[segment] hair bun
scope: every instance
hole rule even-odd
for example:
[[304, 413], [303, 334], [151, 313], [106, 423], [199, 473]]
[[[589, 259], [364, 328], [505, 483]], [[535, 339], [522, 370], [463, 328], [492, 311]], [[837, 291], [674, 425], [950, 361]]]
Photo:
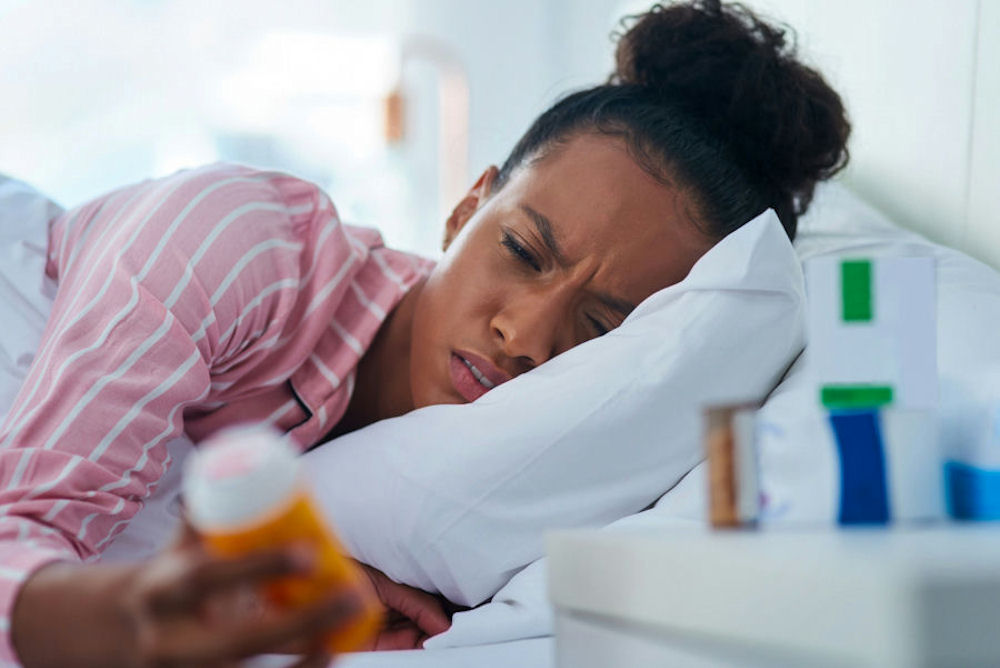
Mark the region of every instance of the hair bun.
[[748, 173], [773, 195], [776, 210], [790, 207], [793, 216], [806, 210], [816, 181], [830, 177], [846, 165], [848, 158], [846, 143], [851, 128], [841, 99], [818, 72], [795, 60], [794, 33], [786, 40], [787, 29], [767, 24], [742, 5], [724, 5], [717, 0], [698, 0], [683, 4], [654, 6], [649, 12], [622, 20], [627, 31], [620, 36], [616, 53], [616, 70], [609, 83], [641, 85], [658, 98], [696, 118], [714, 136], [719, 138]]

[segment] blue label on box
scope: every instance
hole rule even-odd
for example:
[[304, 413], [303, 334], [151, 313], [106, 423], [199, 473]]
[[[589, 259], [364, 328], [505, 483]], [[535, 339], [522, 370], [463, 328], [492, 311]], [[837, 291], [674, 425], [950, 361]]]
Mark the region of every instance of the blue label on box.
[[877, 411], [833, 411], [829, 416], [837, 444], [840, 462], [840, 503], [838, 521], [842, 524], [888, 524], [890, 514], [886, 475], [885, 455]]
[[1000, 520], [1000, 470], [990, 470], [955, 461], [948, 461], [944, 467], [947, 490], [948, 511], [951, 516], [957, 519], [992, 520]]

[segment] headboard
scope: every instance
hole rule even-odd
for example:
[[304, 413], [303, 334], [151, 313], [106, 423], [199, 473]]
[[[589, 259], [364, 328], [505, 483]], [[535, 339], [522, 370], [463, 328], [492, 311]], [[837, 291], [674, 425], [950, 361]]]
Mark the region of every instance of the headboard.
[[796, 29], [803, 57], [821, 69], [845, 98], [855, 127], [851, 145], [852, 161], [844, 177], [849, 186], [898, 221], [938, 241], [946, 243], [1000, 268], [1000, 83], [1000, 3], [993, 0], [962, 0], [944, 3], [933, 0], [839, 0], [832, 2], [809, 0], [750, 0], [747, 4], [766, 15], [786, 22]]

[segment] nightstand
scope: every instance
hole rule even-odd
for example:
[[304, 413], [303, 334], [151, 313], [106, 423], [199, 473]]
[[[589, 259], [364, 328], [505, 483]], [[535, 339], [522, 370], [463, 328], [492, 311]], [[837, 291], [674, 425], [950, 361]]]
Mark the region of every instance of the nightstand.
[[953, 524], [906, 528], [736, 531], [691, 530], [571, 531], [554, 533], [548, 540], [550, 595], [556, 609], [557, 667], [562, 668], [644, 668], [648, 666], [720, 667], [725, 666], [901, 666], [1000, 666], [1000, 524]]

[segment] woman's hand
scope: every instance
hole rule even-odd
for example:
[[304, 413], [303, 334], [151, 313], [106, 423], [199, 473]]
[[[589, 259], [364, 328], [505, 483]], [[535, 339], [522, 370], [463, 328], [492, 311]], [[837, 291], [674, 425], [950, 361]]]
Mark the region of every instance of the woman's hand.
[[293, 611], [260, 610], [232, 605], [239, 594], [270, 578], [309, 571], [309, 560], [296, 551], [276, 551], [232, 559], [215, 559], [193, 544], [184, 542], [142, 564], [116, 566], [53, 563], [37, 571], [22, 588], [12, 615], [12, 641], [25, 668], [72, 666], [110, 668], [186, 666], [233, 666], [243, 657], [295, 648], [308, 654], [297, 666], [326, 666], [329, 658], [320, 646], [323, 633], [350, 620], [361, 604], [351, 592], [336, 594], [309, 607]]
[[379, 598], [387, 610], [385, 623], [375, 645], [374, 650], [420, 649], [424, 640], [448, 629], [452, 623], [441, 601], [437, 597], [418, 589], [394, 582], [379, 570], [363, 564], [359, 564], [368, 576]]

